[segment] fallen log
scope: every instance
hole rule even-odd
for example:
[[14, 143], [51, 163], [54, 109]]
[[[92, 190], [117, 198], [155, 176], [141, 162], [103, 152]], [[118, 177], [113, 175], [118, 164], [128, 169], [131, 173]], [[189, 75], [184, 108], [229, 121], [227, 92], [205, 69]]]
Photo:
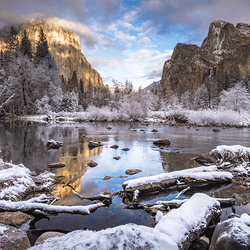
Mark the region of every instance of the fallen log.
[[211, 166], [209, 167], [200, 167], [196, 168], [170, 172], [171, 173], [165, 173], [153, 176], [144, 177], [131, 180], [129, 180], [123, 183], [123, 190], [127, 192], [133, 192], [137, 189], [140, 193], [140, 195], [146, 192], [150, 192], [152, 191], [164, 189], [175, 185], [180, 186], [178, 185], [195, 186], [204, 186], [216, 183], [226, 183], [231, 182], [233, 177], [231, 173], [227, 172], [217, 172], [217, 166]]
[[86, 206], [65, 206], [53, 205], [41, 203], [36, 203], [40, 200], [35, 198], [26, 201], [22, 201], [14, 202], [10, 201], [0, 200], [0, 211], [3, 212], [14, 212], [18, 211], [30, 214], [36, 213], [37, 211], [46, 213], [51, 214], [63, 213], [76, 214], [88, 215], [92, 212], [94, 212], [97, 208], [106, 206], [106, 204], [99, 202], [95, 204], [91, 204]]

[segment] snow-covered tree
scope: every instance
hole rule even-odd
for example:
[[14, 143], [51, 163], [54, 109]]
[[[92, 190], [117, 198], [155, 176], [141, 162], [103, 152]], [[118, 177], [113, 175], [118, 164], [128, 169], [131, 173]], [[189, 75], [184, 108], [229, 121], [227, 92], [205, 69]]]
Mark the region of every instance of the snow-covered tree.
[[209, 95], [207, 87], [206, 88], [205, 84], [201, 84], [197, 89], [195, 92], [194, 97], [194, 101], [193, 108], [196, 109], [204, 109], [208, 107], [209, 101]]
[[234, 111], [239, 112], [242, 110], [249, 110], [250, 108], [250, 95], [246, 87], [240, 82], [233, 87], [227, 90], [222, 91], [221, 95], [220, 96], [220, 107], [225, 109], [229, 109]]

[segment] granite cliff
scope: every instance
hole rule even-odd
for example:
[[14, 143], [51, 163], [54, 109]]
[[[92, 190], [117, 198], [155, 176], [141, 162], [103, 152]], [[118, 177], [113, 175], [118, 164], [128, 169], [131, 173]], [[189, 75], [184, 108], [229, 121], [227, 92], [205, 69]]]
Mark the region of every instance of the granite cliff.
[[160, 87], [173, 90], [180, 96], [188, 90], [192, 92], [194, 91], [203, 83], [205, 84], [212, 96], [217, 96], [223, 90], [233, 86], [239, 81], [244, 81], [247, 86], [250, 79], [250, 25], [242, 23], [237, 24], [235, 28], [233, 24], [223, 21], [218, 20], [211, 23], [209, 29], [208, 34], [200, 47], [196, 45], [179, 43], [176, 45], [171, 58], [164, 63], [162, 77], [160, 84]]
[[[23, 24], [19, 27], [18, 36], [20, 42], [25, 29], [31, 42], [33, 52], [35, 52], [36, 42], [39, 36], [40, 28], [41, 27], [46, 36], [49, 48], [49, 52], [54, 59], [59, 69], [59, 74], [66, 79], [70, 79], [75, 71], [77, 76], [78, 81], [82, 80], [85, 87], [86, 88], [90, 82], [96, 89], [103, 88], [103, 83], [102, 79], [100, 75], [92, 66], [86, 59], [81, 52], [80, 36], [77, 34], [49, 21], [41, 20], [33, 20], [33, 21]], [[0, 50], [3, 51], [7, 48], [3, 38], [0, 38]], [[3, 37], [4, 30], [1, 32]]]

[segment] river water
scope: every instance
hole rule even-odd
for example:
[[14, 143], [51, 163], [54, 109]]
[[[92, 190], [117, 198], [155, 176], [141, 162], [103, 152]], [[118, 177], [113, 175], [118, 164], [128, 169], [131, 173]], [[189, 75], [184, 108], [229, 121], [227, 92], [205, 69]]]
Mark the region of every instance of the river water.
[[[5, 161], [11, 161], [15, 164], [22, 163], [32, 171], [38, 172], [51, 171], [63, 177], [65, 182], [69, 181], [72, 176], [76, 173], [71, 185], [83, 196], [92, 196], [105, 191], [113, 192], [121, 190], [123, 182], [130, 179], [178, 170], [200, 166], [193, 158], [202, 154], [207, 154], [218, 145], [235, 145], [250, 146], [250, 128], [240, 129], [236, 128], [222, 129], [216, 133], [212, 131], [213, 127], [198, 127], [172, 126], [161, 124], [121, 123], [92, 123], [46, 124], [18, 121], [0, 121], [0, 156]], [[112, 203], [109, 207], [100, 208], [95, 212], [87, 216], [63, 214], [53, 215], [46, 218], [38, 218], [32, 222], [29, 237], [34, 239], [44, 231], [59, 231], [66, 232], [81, 229], [99, 230], [128, 223], [134, 223], [153, 227], [154, 217], [142, 210], [124, 209], [125, 205], [118, 196], [114, 196]], [[63, 184], [57, 184], [52, 194], [60, 198], [54, 205], [86, 205], [91, 203], [87, 200], [81, 200], [73, 194], [69, 187], [63, 187]], [[243, 193], [246, 189], [233, 185], [217, 188], [207, 191], [208, 194], [215, 197], [230, 198], [233, 193]], [[175, 192], [152, 197], [147, 199], [146, 203], [162, 200], [173, 199], [179, 192]], [[171, 141], [171, 145], [162, 149], [154, 145], [153, 141], [167, 137]], [[57, 150], [52, 149], [48, 150], [45, 143], [50, 139], [62, 142], [63, 146]], [[250, 212], [250, 204], [246, 197], [244, 205], [236, 207], [236, 213]], [[58, 169], [49, 169], [47, 165], [55, 162], [66, 163], [66, 167]], [[89, 150], [88, 141], [102, 142], [103, 146]], [[125, 171], [128, 169], [139, 169], [143, 171], [133, 176], [126, 176]], [[233, 209], [229, 208], [223, 210], [222, 218], [226, 218], [227, 214], [231, 213]], [[92, 160], [99, 164], [93, 169], [86, 164]], [[125, 176], [121, 178], [112, 178], [104, 181], [104, 176]], [[118, 149], [109, 148], [114, 144], [119, 145]], [[187, 198], [189, 194], [183, 194], [179, 199]], [[112, 158], [116, 156], [121, 156], [119, 161]], [[150, 132], [153, 128], [158, 129], [156, 133]], [[126, 147], [130, 151], [122, 151]], [[107, 129], [108, 125], [113, 129]]]

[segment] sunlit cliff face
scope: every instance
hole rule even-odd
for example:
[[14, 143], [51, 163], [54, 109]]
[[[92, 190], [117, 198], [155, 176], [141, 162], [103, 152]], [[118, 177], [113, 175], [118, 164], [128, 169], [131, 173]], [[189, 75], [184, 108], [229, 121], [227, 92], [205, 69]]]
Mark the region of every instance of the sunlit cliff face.
[[[49, 21], [41, 20], [33, 20], [32, 22], [26, 23], [22, 25], [18, 34], [19, 43], [23, 36], [24, 30], [26, 30], [28, 36], [31, 42], [33, 52], [35, 52], [36, 47], [36, 43], [39, 38], [40, 28], [42, 28], [46, 36], [50, 52], [58, 67], [60, 76], [63, 76], [66, 80], [72, 77], [74, 71], [75, 71], [79, 82], [81, 78], [86, 88], [90, 81], [93, 85], [93, 87], [102, 88], [104, 84], [100, 75], [92, 66], [86, 59], [81, 52], [81, 45], [80, 36], [77, 34]], [[0, 39], [0, 50], [5, 52], [6, 48], [6, 44], [4, 43], [4, 39]]]
[[[87, 163], [90, 162], [90, 158], [100, 154], [102, 151], [102, 147], [95, 148], [90, 150], [87, 144], [81, 144], [79, 145], [66, 145], [63, 149], [62, 155], [60, 158], [60, 162], [66, 164], [66, 166], [62, 168], [57, 169], [57, 176], [63, 176], [64, 183], [68, 183], [73, 175], [76, 174], [70, 183], [70, 184], [79, 194], [81, 191], [81, 178], [88, 169]], [[67, 186], [68, 187], [63, 187], [64, 184], [56, 184], [52, 195], [60, 198], [61, 200], [74, 195], [71, 188]]]

